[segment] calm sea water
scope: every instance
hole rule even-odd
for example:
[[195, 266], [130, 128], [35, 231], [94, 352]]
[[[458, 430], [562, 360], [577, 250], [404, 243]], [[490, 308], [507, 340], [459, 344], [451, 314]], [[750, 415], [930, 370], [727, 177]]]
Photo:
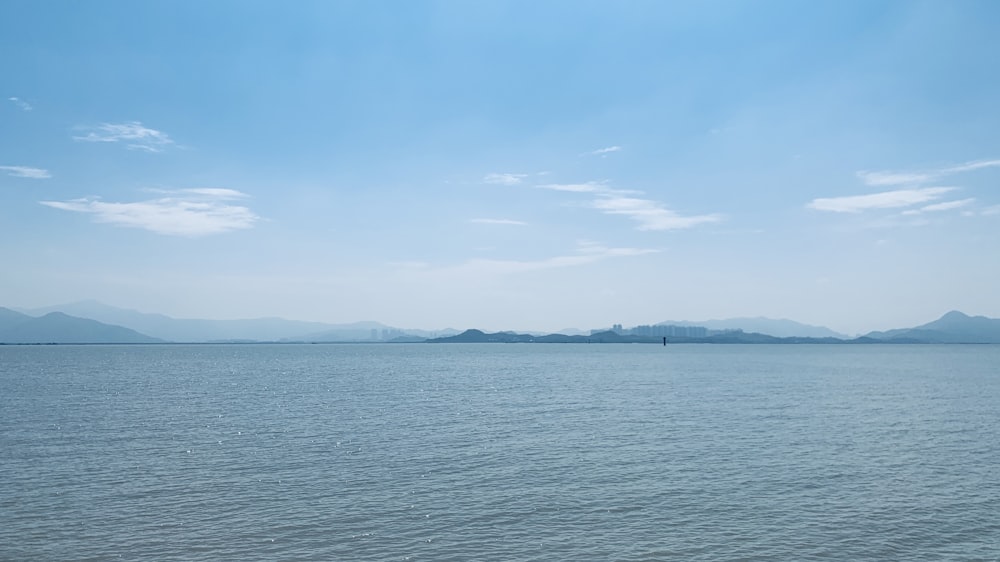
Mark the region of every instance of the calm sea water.
[[834, 560], [1000, 560], [1000, 346], [592, 345], [412, 345], [0, 346], [0, 559], [7, 560]]

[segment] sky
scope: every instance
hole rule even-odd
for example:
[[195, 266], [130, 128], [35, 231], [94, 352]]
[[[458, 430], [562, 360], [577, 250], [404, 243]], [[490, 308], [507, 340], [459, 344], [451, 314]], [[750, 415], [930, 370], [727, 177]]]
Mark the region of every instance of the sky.
[[749, 316], [788, 318], [852, 334], [926, 323], [951, 310], [1000, 318], [1000, 72], [1000, 2], [984, 1], [504, 1], [91, 2], [6, 0], [0, 11], [0, 306], [29, 308], [90, 299], [125, 308], [191, 318], [245, 318], [271, 316], [338, 323], [371, 320], [402, 328], [549, 331]]

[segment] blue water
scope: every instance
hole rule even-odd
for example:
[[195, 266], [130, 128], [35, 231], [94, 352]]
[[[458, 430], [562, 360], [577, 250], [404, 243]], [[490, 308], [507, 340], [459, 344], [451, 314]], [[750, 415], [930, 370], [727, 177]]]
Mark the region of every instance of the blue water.
[[469, 345], [0, 346], [0, 560], [1000, 560], [1000, 346], [596, 345], [579, 344]]

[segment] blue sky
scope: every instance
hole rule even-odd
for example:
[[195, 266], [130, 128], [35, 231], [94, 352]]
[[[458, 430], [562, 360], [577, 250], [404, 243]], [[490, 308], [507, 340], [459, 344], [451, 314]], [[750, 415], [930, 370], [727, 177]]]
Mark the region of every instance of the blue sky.
[[866, 1], [823, 2], [125, 2], [3, 2], [0, 7], [0, 305], [30, 307], [85, 299], [181, 317], [230, 318], [269, 316], [336, 322], [375, 320], [401, 327], [553, 330], [741, 316], [786, 317], [851, 333], [924, 323], [952, 309], [1000, 318], [1000, 109], [998, 2]]

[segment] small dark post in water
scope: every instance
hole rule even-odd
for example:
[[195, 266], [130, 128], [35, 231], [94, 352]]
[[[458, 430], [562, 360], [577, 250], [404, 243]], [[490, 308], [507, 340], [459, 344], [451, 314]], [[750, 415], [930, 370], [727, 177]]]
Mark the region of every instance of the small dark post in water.
[[663, 340], [663, 346], [666, 346], [667, 343], [667, 339], [664, 335]]

